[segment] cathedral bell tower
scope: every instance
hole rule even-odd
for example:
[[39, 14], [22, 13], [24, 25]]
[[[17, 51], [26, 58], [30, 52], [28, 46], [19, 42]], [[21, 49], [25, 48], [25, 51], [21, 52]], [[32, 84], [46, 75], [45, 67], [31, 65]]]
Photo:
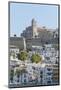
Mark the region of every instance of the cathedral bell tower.
[[32, 22], [32, 37], [34, 38], [38, 36], [37, 29], [37, 25], [35, 19], [33, 17]]

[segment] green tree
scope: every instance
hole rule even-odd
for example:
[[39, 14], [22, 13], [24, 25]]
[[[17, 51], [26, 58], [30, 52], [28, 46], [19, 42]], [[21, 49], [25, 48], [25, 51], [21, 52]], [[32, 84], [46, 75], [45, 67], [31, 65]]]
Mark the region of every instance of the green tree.
[[31, 61], [37, 63], [39, 63], [42, 59], [42, 57], [38, 54], [33, 54], [31, 57]]
[[23, 61], [27, 60], [28, 56], [28, 53], [25, 51], [23, 51], [18, 54], [18, 59], [22, 60]]

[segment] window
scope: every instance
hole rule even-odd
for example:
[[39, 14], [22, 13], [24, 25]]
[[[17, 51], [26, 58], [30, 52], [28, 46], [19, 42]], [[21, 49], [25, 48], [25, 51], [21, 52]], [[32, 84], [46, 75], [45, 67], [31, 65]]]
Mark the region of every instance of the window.
[[48, 73], [46, 74], [51, 75], [53, 73]]
[[19, 78], [20, 76], [18, 73], [17, 77]]
[[47, 81], [48, 84], [51, 84], [51, 81]]
[[19, 79], [16, 81], [19, 82]]
[[24, 79], [26, 76], [26, 74], [24, 74]]
[[40, 74], [43, 74], [42, 70], [41, 72], [40, 70]]
[[48, 42], [45, 43], [48, 44]]
[[24, 83], [26, 83], [26, 79], [24, 79]]
[[13, 77], [10, 77], [11, 83], [13, 83]]
[[44, 57], [48, 60], [51, 58], [49, 57]]
[[48, 71], [51, 71], [51, 68], [47, 68]]

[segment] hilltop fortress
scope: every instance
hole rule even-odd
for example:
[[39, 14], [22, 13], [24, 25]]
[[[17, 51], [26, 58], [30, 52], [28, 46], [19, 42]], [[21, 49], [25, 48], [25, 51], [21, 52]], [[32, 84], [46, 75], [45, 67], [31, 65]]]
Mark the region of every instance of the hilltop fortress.
[[37, 23], [34, 18], [33, 20], [32, 18], [31, 24], [32, 25], [25, 28], [27, 29], [23, 30], [22, 34], [21, 32], [21, 37], [13, 36], [15, 37], [10, 37], [10, 45], [12, 45], [17, 46], [20, 50], [24, 49], [24, 46], [26, 46], [26, 50], [27, 49], [31, 50], [32, 46], [32, 45], [39, 46], [43, 45], [44, 44], [57, 44], [59, 40], [58, 39], [58, 29], [52, 30], [54, 29], [49, 29], [43, 26], [44, 27], [38, 27]]

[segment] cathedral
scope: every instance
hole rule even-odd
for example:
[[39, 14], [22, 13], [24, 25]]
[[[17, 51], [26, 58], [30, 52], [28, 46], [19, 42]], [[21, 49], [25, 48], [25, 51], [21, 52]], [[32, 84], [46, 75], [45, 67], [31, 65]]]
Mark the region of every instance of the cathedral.
[[27, 38], [40, 38], [46, 40], [44, 39], [48, 40], [47, 39], [51, 40], [53, 36], [53, 32], [45, 27], [43, 26], [44, 27], [39, 27], [37, 24], [37, 23], [34, 18], [33, 18], [31, 22], [31, 26], [26, 27], [26, 28], [23, 32], [22, 34], [21, 32], [21, 36]]
[[[10, 37], [10, 45], [13, 45], [18, 46], [19, 49], [23, 49], [24, 48], [24, 44], [25, 46], [25, 48], [30, 49], [32, 48], [32, 45], [41, 46], [39, 45], [48, 44], [54, 44], [58, 43], [58, 28], [57, 30], [55, 29], [56, 30], [50, 29], [45, 28], [47, 27], [42, 27], [38, 26], [36, 20], [33, 18], [31, 22], [31, 25], [25, 28], [25, 30], [23, 30], [22, 34], [21, 32], [21, 37], [13, 36], [15, 37]], [[25, 43], [26, 43], [27, 44], [25, 44]]]

